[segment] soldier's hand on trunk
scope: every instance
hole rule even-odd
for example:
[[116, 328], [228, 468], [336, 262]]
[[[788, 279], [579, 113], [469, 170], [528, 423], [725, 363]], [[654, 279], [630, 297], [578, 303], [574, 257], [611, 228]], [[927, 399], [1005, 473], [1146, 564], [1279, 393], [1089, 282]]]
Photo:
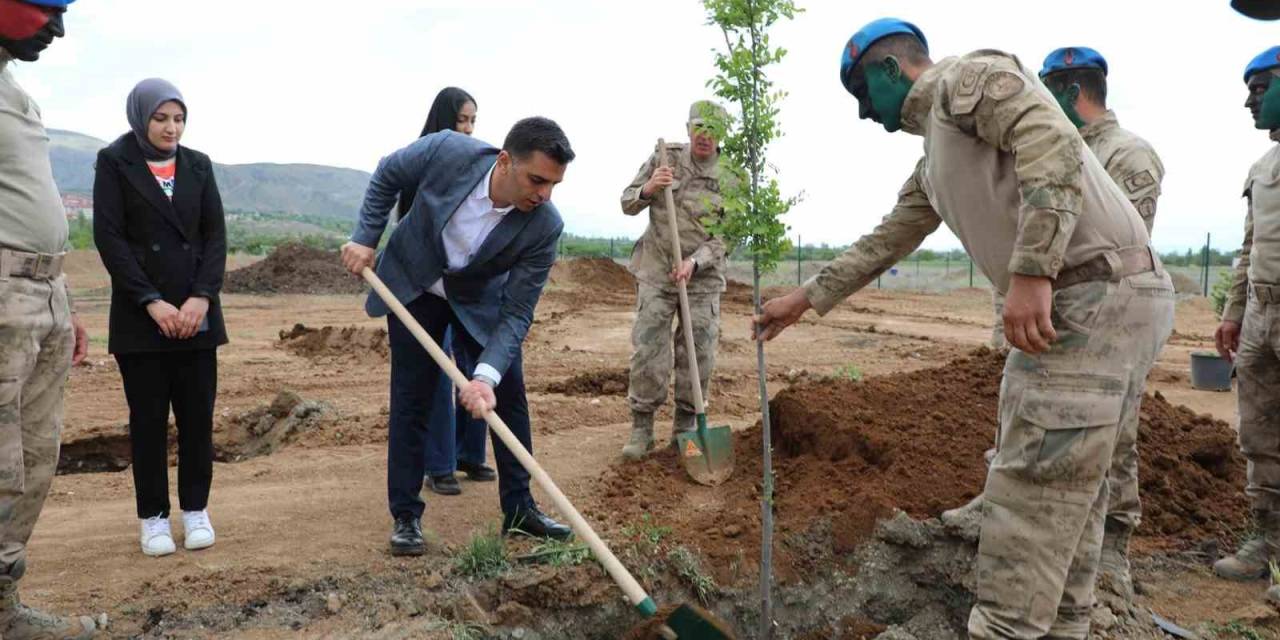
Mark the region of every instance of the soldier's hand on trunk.
[[761, 312], [753, 317], [751, 331], [753, 340], [766, 341], [770, 340], [778, 335], [785, 329], [798, 321], [805, 312], [812, 307], [802, 288], [798, 288], [785, 296], [763, 302]]
[[1230, 362], [1233, 362], [1235, 353], [1238, 352], [1241, 324], [1233, 321], [1223, 321], [1215, 331], [1215, 345], [1220, 356]]
[[1052, 297], [1052, 281], [1046, 277], [1012, 274], [1003, 312], [1004, 327], [1006, 339], [1015, 347], [1027, 353], [1038, 354], [1048, 350], [1057, 337], [1051, 321]]
[[642, 195], [647, 198], [651, 197], [660, 190], [669, 186], [674, 183], [674, 175], [671, 167], [658, 167], [654, 171], [650, 178], [642, 188]]

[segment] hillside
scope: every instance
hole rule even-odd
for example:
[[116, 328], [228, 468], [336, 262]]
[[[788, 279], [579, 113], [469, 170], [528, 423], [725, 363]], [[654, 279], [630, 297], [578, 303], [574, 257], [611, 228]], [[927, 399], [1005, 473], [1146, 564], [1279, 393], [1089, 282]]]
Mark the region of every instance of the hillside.
[[[274, 212], [344, 219], [355, 219], [370, 175], [362, 171], [321, 165], [260, 163], [229, 165], [215, 164], [215, 174], [226, 209], [233, 211], [260, 212]], [[108, 143], [96, 138], [67, 130], [50, 129], [52, 163], [55, 180], [63, 193], [91, 194], [93, 182], [93, 164], [98, 150]]]

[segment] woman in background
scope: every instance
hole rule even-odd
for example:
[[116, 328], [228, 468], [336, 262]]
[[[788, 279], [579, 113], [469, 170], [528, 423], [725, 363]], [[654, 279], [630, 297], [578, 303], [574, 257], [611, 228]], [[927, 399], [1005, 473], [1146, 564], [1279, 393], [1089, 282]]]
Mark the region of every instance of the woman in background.
[[228, 342], [219, 301], [225, 268], [226, 244], [224, 213], [209, 157], [179, 144], [187, 119], [187, 105], [178, 89], [165, 80], [154, 78], [141, 81], [127, 97], [127, 115], [131, 130], [98, 153], [94, 187], [94, 239], [112, 281], [108, 349], [118, 362], [128, 406], [133, 475], [143, 554], [162, 557], [176, 550], [169, 523], [168, 462], [168, 416], [172, 406], [178, 433], [178, 491], [186, 550], [202, 549], [214, 545], [215, 535], [207, 511], [212, 474], [212, 422], [217, 383], [216, 348]]
[[[429, 430], [425, 455], [426, 467], [425, 485], [440, 495], [459, 495], [461, 488], [454, 471], [461, 471], [474, 481], [492, 481], [497, 478], [495, 470], [485, 464], [486, 452], [487, 424], [483, 421], [472, 418], [466, 411], [457, 409], [454, 402], [454, 389], [448, 378], [441, 376], [428, 421]], [[474, 130], [477, 108], [474, 98], [464, 90], [454, 87], [448, 87], [437, 93], [419, 137], [445, 130], [471, 135]], [[447, 330], [442, 347], [454, 355], [460, 369], [470, 377], [474, 364], [463, 358], [464, 349], [451, 349], [453, 337]], [[417, 192], [411, 188], [401, 192], [397, 209], [401, 218], [407, 215]]]

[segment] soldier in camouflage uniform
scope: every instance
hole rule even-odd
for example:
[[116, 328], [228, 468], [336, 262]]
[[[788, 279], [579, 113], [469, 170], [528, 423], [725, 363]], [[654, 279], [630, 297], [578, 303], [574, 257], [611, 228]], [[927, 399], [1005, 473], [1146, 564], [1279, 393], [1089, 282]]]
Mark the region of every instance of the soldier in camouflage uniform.
[[[1150, 235], [1165, 167], [1148, 142], [1119, 126], [1114, 112], [1106, 108], [1108, 63], [1097, 51], [1086, 47], [1068, 47], [1055, 50], [1047, 56], [1039, 75], [1073, 124], [1077, 126], [1086, 144], [1141, 217]], [[1136, 412], [1120, 431], [1112, 467], [1108, 474], [1110, 493], [1099, 576], [1109, 588], [1126, 600], [1131, 600], [1133, 595], [1127, 552], [1129, 539], [1140, 521], [1141, 512], [1139, 496], [1137, 439], [1138, 422]], [[942, 519], [948, 525], [962, 529], [976, 529], [981, 516], [980, 496], [961, 508], [944, 512]], [[1004, 299], [1000, 291], [993, 291], [996, 322], [993, 331], [993, 348], [1005, 349], [1002, 314]]]
[[[1215, 338], [1220, 354], [1234, 361], [1238, 379], [1239, 445], [1248, 462], [1246, 491], [1260, 535], [1246, 542], [1236, 553], [1213, 564], [1218, 576], [1239, 580], [1263, 579], [1268, 573], [1268, 562], [1280, 558], [1280, 354], [1280, 176], [1280, 145], [1275, 145], [1251, 168], [1243, 192], [1248, 201], [1244, 238], [1239, 263]], [[1258, 56], [1246, 67], [1244, 78], [1250, 94], [1245, 104], [1251, 111], [1257, 128], [1270, 131], [1271, 140], [1280, 142], [1280, 83], [1275, 80], [1280, 71], [1280, 47], [1272, 47]]]
[[[706, 109], [724, 110], [708, 100], [692, 104], [688, 124], [690, 143], [669, 143], [649, 157], [621, 195], [621, 208], [626, 215], [636, 215], [648, 207], [649, 224], [633, 250], [630, 267], [638, 282], [636, 319], [633, 328], [628, 399], [634, 424], [623, 454], [627, 459], [638, 460], [654, 448], [653, 428], [654, 412], [665, 402], [673, 364], [672, 321], [680, 322], [677, 277], [686, 281], [702, 395], [707, 398], [719, 335], [720, 297], [725, 288], [726, 248], [720, 239], [711, 235], [702, 224], [719, 213], [721, 176], [716, 140], [701, 126]], [[674, 351], [676, 370], [675, 405], [672, 445], [677, 433], [694, 430], [698, 408], [694, 408], [684, 340], [675, 340]], [[680, 269], [674, 269], [669, 214], [661, 189], [671, 187], [676, 210], [682, 255]], [[657, 152], [664, 154], [666, 167], [660, 167]]]
[[972, 638], [1086, 638], [1088, 632], [1108, 494], [1106, 477], [1121, 426], [1137, 412], [1146, 376], [1172, 327], [1174, 294], [1171, 283], [1151, 249], [1144, 223], [1036, 76], [1011, 55], [987, 49], [933, 63], [921, 30], [898, 19], [879, 19], [851, 37], [842, 58], [841, 80], [859, 101], [861, 117], [924, 137], [924, 155], [899, 192], [897, 205], [877, 228], [796, 291], [768, 302], [755, 320], [757, 339], [771, 339], [813, 307], [822, 315], [918, 247], [944, 221], [998, 290], [1006, 293], [1005, 328], [1013, 346], [1004, 371], [999, 408], [1000, 442], [986, 481], [977, 563], [977, 600], [967, 626]]
[[65, 213], [51, 170], [48, 139], [37, 105], [16, 82], [9, 68], [12, 60], [35, 61], [52, 40], [64, 34], [62, 15], [66, 2], [34, 0], [0, 6], [0, 636], [7, 640], [91, 638], [97, 626], [89, 617], [68, 618], [33, 609], [20, 602], [17, 586], [26, 569], [26, 546], [50, 488], [58, 460], [63, 413], [63, 389], [71, 366], [85, 357], [88, 336], [71, 309], [61, 266], [69, 233]]

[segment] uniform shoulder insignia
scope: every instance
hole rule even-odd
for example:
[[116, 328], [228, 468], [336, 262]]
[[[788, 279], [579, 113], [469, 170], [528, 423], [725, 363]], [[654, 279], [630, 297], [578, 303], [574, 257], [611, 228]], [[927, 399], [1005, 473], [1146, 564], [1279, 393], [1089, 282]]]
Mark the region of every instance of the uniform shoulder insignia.
[[1124, 178], [1124, 187], [1131, 193], [1136, 193], [1153, 185], [1156, 181], [1154, 177], [1149, 170], [1144, 170]]
[[988, 76], [984, 84], [984, 94], [998, 101], [1007, 99], [1021, 92], [1025, 86], [1024, 80], [1012, 72], [1000, 70], [992, 73]]
[[1140, 200], [1136, 207], [1141, 217], [1145, 219], [1152, 217], [1155, 213], [1156, 207], [1156, 202], [1155, 198], [1149, 196]]
[[987, 70], [988, 64], [984, 62], [974, 62], [963, 65], [965, 66], [961, 69], [959, 84], [956, 90], [956, 96], [970, 96], [975, 94], [979, 86], [979, 81]]

